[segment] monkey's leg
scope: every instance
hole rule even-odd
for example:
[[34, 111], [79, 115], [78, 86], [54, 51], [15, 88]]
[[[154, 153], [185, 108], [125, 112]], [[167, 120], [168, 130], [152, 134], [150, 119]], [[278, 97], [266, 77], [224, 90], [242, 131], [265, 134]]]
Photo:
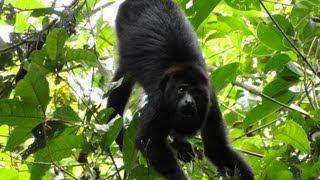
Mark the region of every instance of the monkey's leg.
[[246, 180], [250, 180], [254, 179], [253, 172], [251, 168], [239, 153], [234, 150], [229, 144], [227, 139], [227, 135], [223, 118], [216, 100], [214, 96], [211, 100], [212, 105], [209, 110], [207, 119], [202, 129], [201, 135], [203, 141], [205, 154], [211, 162], [212, 162], [217, 166], [219, 170], [224, 171], [224, 168], [227, 168], [233, 171], [237, 168], [240, 172], [241, 179]]
[[170, 128], [164, 117], [163, 113], [155, 110], [147, 104], [143, 109], [141, 115], [136, 143], [137, 148], [138, 148], [146, 159], [149, 165], [150, 165], [160, 174], [169, 180], [186, 180], [188, 179], [184, 173], [179, 166], [177, 161], [170, 147], [167, 142], [168, 132]]
[[[118, 114], [122, 116], [126, 105], [131, 93], [133, 87], [135, 83], [133, 80], [127, 77], [124, 77], [125, 75], [119, 68], [113, 77], [112, 82], [113, 82], [117, 81], [123, 77], [124, 78], [124, 79], [121, 85], [112, 91], [108, 98], [107, 107], [111, 107], [115, 110], [114, 111], [107, 120], [107, 122], [108, 122], [112, 119]], [[123, 127], [116, 140], [116, 141], [119, 146], [121, 150], [122, 148], [124, 131]]]

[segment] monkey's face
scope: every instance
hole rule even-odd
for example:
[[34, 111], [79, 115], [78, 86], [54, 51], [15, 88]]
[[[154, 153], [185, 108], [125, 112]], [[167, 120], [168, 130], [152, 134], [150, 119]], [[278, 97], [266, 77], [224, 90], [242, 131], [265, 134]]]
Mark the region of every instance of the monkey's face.
[[192, 135], [199, 129], [200, 129], [203, 123], [207, 113], [209, 100], [208, 90], [205, 86], [201, 86], [199, 83], [191, 81], [190, 80], [186, 81], [185, 78], [177, 77], [173, 77], [168, 80], [166, 86], [164, 90], [164, 97], [165, 103], [172, 118], [173, 128], [177, 133], [188, 134]]

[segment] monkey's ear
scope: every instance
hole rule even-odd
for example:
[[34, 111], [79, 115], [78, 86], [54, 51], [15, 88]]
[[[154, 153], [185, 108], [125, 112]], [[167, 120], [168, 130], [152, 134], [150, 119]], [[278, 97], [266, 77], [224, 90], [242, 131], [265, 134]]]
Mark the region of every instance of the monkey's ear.
[[168, 82], [170, 78], [170, 75], [169, 74], [165, 74], [161, 79], [160, 83], [159, 84], [159, 89], [163, 92], [164, 92]]

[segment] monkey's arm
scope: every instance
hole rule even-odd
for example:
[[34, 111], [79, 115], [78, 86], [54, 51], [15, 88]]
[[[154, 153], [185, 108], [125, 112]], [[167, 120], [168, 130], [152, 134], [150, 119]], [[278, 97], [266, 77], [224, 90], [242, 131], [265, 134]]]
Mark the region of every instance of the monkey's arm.
[[186, 180], [188, 179], [184, 173], [179, 166], [177, 161], [170, 147], [167, 142], [168, 131], [169, 129], [167, 122], [166, 124], [165, 114], [161, 113], [154, 110], [147, 104], [142, 111], [140, 120], [139, 124], [138, 135], [136, 141], [136, 145], [146, 159], [149, 165], [150, 165], [160, 174], [169, 180]]
[[225, 167], [233, 171], [237, 168], [240, 172], [241, 179], [246, 180], [254, 180], [254, 175], [252, 170], [248, 163], [246, 162], [240, 154], [231, 147], [227, 139], [227, 135], [223, 118], [221, 113], [215, 96], [213, 94], [211, 101], [211, 106], [209, 110], [207, 119], [202, 129], [201, 135], [203, 140], [205, 154], [211, 162], [212, 162], [217, 166], [220, 171], [224, 171]]

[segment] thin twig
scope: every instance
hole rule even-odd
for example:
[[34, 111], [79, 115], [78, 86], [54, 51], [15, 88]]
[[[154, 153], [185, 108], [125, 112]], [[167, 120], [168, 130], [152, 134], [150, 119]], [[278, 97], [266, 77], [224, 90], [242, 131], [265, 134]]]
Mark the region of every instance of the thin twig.
[[[117, 175], [118, 177], [118, 172], [114, 172], [114, 173], [109, 175], [104, 179], [113, 179], [113, 177]], [[120, 171], [124, 169], [124, 166], [123, 166], [119, 168], [119, 172]]]
[[222, 106], [234, 113], [238, 115], [242, 118], [245, 118], [246, 116], [235, 110], [223, 103], [220, 103]]
[[261, 5], [268, 15], [274, 24], [275, 24], [277, 28], [281, 33], [284, 37], [294, 49], [310, 69], [316, 76], [317, 77], [320, 79], [320, 74], [317, 73], [317, 72], [308, 61], [307, 59], [293, 43], [285, 33], [274, 18], [265, 6], [263, 2], [261, 1], [263, 0], [259, 0], [259, 1]]
[[109, 148], [108, 147], [107, 151], [112, 161], [117, 173], [120, 180], [122, 180], [122, 178], [120, 174], [120, 171], [117, 166], [115, 162], [112, 154]]
[[[5, 48], [1, 49], [0, 48], [0, 53], [2, 53], [8, 51], [12, 49], [14, 49], [28, 42], [28, 40], [32, 38], [34, 36], [30, 36], [28, 37], [27, 37], [23, 40], [22, 41], [17, 43]], [[41, 30], [36, 32], [34, 32], [40, 34], [49, 29], [58, 21], [58, 19], [54, 19], [53, 21]]]
[[108, 7], [113, 4], [115, 3], [113, 2], [109, 2], [107, 3], [102, 5], [96, 8], [92, 11], [92, 14], [95, 14], [107, 7]]
[[68, 175], [74, 179], [79, 180], [79, 178], [75, 177], [72, 173], [61, 167], [57, 164], [53, 162], [52, 164], [60, 170]]
[[246, 154], [260, 158], [264, 158], [264, 155], [257, 153], [246, 150], [241, 149], [237, 149], [237, 150]]
[[234, 46], [227, 48], [223, 50], [208, 57], [207, 59], [210, 59], [216, 56], [224, 53], [234, 48]]
[[274, 120], [259, 127], [255, 129], [249, 131], [244, 134], [237, 137], [232, 140], [232, 142], [236, 141], [244, 137], [246, 137], [246, 136], [255, 132], [263, 129], [277, 122], [279, 120], [277, 119], [275, 120]]

